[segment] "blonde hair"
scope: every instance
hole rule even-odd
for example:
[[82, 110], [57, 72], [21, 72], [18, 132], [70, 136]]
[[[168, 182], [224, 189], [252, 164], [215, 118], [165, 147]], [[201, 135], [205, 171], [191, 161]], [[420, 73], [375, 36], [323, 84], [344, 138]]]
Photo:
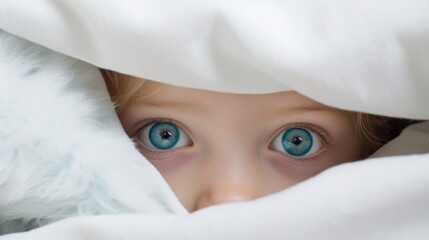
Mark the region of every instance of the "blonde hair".
[[420, 122], [416, 120], [397, 118], [388, 117], [371, 114], [356, 112], [354, 122], [355, 120], [356, 132], [363, 147], [363, 156], [366, 157], [372, 154], [382, 146], [393, 139], [397, 137], [402, 131], [406, 127], [411, 124]]
[[[110, 70], [100, 69], [102, 74], [112, 100], [115, 104], [115, 109], [119, 114], [131, 100], [136, 100], [137, 96], [139, 99], [144, 98], [155, 92], [158, 89], [162, 86], [158, 83], [153, 81], [143, 79], [139, 79], [133, 78], [127, 75], [117, 73]], [[138, 93], [144, 93], [142, 94], [136, 94]]]
[[[398, 136], [403, 129], [410, 124], [417, 122], [412, 120], [387, 117], [364, 113], [356, 112], [350, 112], [351, 119], [354, 122], [356, 134], [358, 136], [362, 149], [362, 158], [369, 156], [389, 141]], [[153, 93], [161, 87], [161, 84], [148, 80], [134, 78], [108, 70], [100, 69], [104, 78], [113, 102], [116, 104], [116, 110], [119, 114], [131, 100], [141, 99], [146, 97]]]

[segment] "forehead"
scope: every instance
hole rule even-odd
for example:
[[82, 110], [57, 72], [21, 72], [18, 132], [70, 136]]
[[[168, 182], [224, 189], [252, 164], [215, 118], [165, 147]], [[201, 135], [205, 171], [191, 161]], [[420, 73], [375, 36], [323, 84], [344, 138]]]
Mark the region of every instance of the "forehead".
[[246, 94], [226, 93], [204, 90], [180, 87], [120, 74], [121, 81], [118, 81], [119, 88], [119, 92], [112, 91], [113, 95], [122, 96], [128, 96], [130, 101], [126, 101], [121, 105], [121, 109], [132, 108], [138, 105], [148, 105], [164, 107], [185, 107], [189, 110], [190, 107], [197, 108], [205, 108], [206, 110], [220, 108], [220, 110], [232, 109], [234, 111], [247, 111], [269, 109], [273, 109], [281, 107], [284, 109], [307, 110], [321, 110], [340, 111], [322, 104], [294, 91], [290, 91], [262, 94]]
[[213, 108], [231, 108], [236, 107], [242, 110], [249, 109], [265, 108], [288, 107], [292, 109], [321, 109], [326, 110], [333, 109], [327, 106], [317, 102], [296, 92], [292, 91], [272, 93], [262, 94], [246, 94], [226, 93], [204, 90], [180, 87], [157, 83], [158, 87], [151, 86], [147, 88], [143, 88], [138, 91], [133, 99], [130, 103], [130, 105], [140, 104], [144, 103], [144, 104], [156, 106], [183, 107], [201, 106]]

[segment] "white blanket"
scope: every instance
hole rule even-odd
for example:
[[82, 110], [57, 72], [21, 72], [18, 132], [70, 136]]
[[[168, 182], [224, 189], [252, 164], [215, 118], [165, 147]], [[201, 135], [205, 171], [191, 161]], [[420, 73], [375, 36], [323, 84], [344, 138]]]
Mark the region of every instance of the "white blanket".
[[[429, 100], [429, 2], [425, 0], [352, 0], [250, 1], [175, 1], [171, 0], [111, 1], [82, 0], [32, 1], [1, 0], [0, 5], [0, 28], [65, 54], [85, 61], [91, 64], [150, 79], [178, 85], [233, 92], [264, 92], [294, 89], [323, 103], [344, 109], [401, 117], [429, 119], [427, 104]], [[108, 194], [124, 193], [120, 203], [129, 204], [130, 210], [147, 214], [76, 217], [25, 233], [0, 237], [6, 239], [250, 239], [429, 239], [429, 164], [427, 122], [413, 127], [421, 137], [406, 137], [407, 146], [422, 146], [406, 151], [395, 152], [393, 156], [341, 165], [282, 192], [253, 201], [216, 206], [187, 215], [153, 168], [147, 165], [140, 171], [149, 173], [140, 180], [146, 192], [156, 192], [162, 199], [146, 200], [158, 209], [151, 213], [136, 201], [125, 197], [150, 198], [133, 194], [136, 185], [130, 183], [133, 177], [121, 178], [118, 173], [112, 172], [119, 180], [129, 182], [128, 188], [121, 189], [117, 183]], [[384, 148], [398, 149], [404, 143], [397, 140]], [[162, 190], [158, 192], [149, 184], [154, 178]], [[0, 210], [3, 205], [6, 192], [0, 190]], [[136, 155], [124, 141], [124, 145], [131, 157]], [[119, 213], [106, 207], [105, 213]], [[101, 160], [93, 159], [94, 166], [98, 166]], [[169, 212], [175, 215], [153, 215]], [[390, 153], [377, 153], [382, 156]]]

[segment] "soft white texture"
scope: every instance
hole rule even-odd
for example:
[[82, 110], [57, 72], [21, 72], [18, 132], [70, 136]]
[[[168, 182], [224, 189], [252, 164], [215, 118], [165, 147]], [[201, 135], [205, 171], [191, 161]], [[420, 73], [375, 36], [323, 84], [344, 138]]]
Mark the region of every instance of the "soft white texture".
[[420, 154], [429, 153], [429, 121], [419, 123], [415, 124], [403, 130], [399, 137], [391, 141], [385, 145], [375, 153], [371, 155], [371, 158], [391, 156], [403, 156], [415, 154]]
[[[6, 30], [53, 49], [96, 65], [138, 76], [178, 85], [233, 92], [262, 92], [294, 89], [324, 103], [343, 108], [393, 116], [428, 119], [429, 85], [429, 0], [368, 0], [232, 1], [198, 0], [180, 1], [169, 0], [149, 1], [45, 0], [31, 1], [1, 0], [0, 5], [0, 27]], [[86, 239], [319, 239], [429, 239], [429, 211], [429, 154], [379, 158], [335, 167], [312, 179], [279, 193], [256, 201], [212, 207], [186, 216], [168, 215], [161, 216], [140, 214], [74, 218], [26, 233], [0, 237], [1, 240], [53, 239], [57, 240]], [[10, 219], [13, 214], [52, 214], [54, 220], [66, 216], [48, 201], [36, 206], [34, 200], [46, 186], [49, 199], [59, 204], [72, 203], [69, 198], [51, 194], [49, 185], [35, 184], [34, 172], [44, 175], [56, 170], [66, 171], [51, 162], [55, 155], [80, 154], [75, 159], [85, 159], [80, 167], [90, 172], [82, 179], [105, 183], [98, 190], [107, 190], [105, 194], [94, 192], [98, 198], [86, 206], [92, 207], [103, 202], [100, 213], [105, 210], [122, 211], [122, 206], [112, 208], [107, 196], [118, 196], [126, 206], [140, 212], [182, 212], [180, 205], [151, 166], [142, 161], [123, 133], [116, 132], [110, 139], [112, 129], [119, 131], [118, 123], [111, 119], [112, 125], [97, 127], [105, 113], [113, 114], [110, 106], [97, 110], [70, 107], [79, 112], [55, 114], [63, 109], [52, 110], [45, 121], [33, 123], [21, 117], [16, 118], [3, 110], [3, 103], [18, 104], [14, 107], [6, 106], [7, 111], [18, 114], [29, 112], [33, 120], [42, 117], [37, 108], [28, 106], [40, 104], [35, 99], [48, 99], [57, 105], [68, 98], [72, 106], [86, 107], [100, 95], [89, 93], [83, 104], [75, 97], [86, 92], [86, 85], [75, 91], [72, 98], [67, 94], [56, 94], [53, 85], [19, 83], [2, 78], [0, 88], [1, 115], [0, 120], [18, 126], [20, 118], [29, 127], [17, 142], [6, 142], [10, 148], [0, 147], [0, 153], [12, 154], [19, 147], [44, 151], [24, 136], [30, 131], [39, 131], [45, 137], [53, 137], [40, 161], [50, 161], [48, 165], [18, 165], [29, 161], [25, 154], [20, 161], [7, 161], [0, 157], [0, 216]], [[405, 131], [402, 140], [396, 140], [375, 154], [390, 155], [392, 149], [407, 148], [393, 154], [423, 152], [419, 146], [427, 147], [427, 122]], [[82, 116], [71, 122], [73, 136], [83, 136], [77, 140], [62, 134], [62, 128], [55, 133], [55, 123], [76, 119], [79, 114], [90, 117], [87, 123]], [[10, 170], [16, 164], [33, 185], [19, 185], [23, 178]], [[23, 202], [21, 213], [9, 213], [13, 202]], [[136, 190], [152, 191], [148, 185], [162, 191], [154, 198]], [[75, 144], [79, 151], [57, 143], [58, 139]], [[123, 142], [115, 156], [113, 149], [111, 140]], [[82, 191], [80, 183], [71, 181], [68, 189]], [[22, 97], [20, 89], [28, 86], [35, 90]], [[13, 179], [13, 187], [2, 188], [8, 179]], [[98, 75], [98, 81], [89, 80], [84, 84], [102, 84]], [[39, 192], [27, 191], [32, 186], [38, 186]], [[96, 171], [96, 169], [110, 169], [109, 173]], [[1, 126], [7, 132], [16, 128]], [[18, 194], [6, 195], [11, 190]], [[75, 175], [83, 172], [72, 170]]]
[[68, 217], [82, 215], [141, 212], [152, 213], [186, 213], [156, 170], [136, 151], [132, 143], [124, 133], [117, 118], [100, 73], [96, 68], [80, 61], [58, 54], [0, 31], [0, 228], [0, 233], [23, 230]]
[[429, 87], [429, 0], [294, 0], [276, 1], [236, 0], [232, 2], [224, 0], [189, 0], [185, 1], [163, 0], [111, 0], [107, 1], [91, 0], [45, 0], [31, 1], [1, 0], [0, 5], [0, 28], [55, 50], [99, 66], [158, 81], [185, 86], [236, 92], [257, 92], [278, 91], [291, 88], [324, 103], [346, 109], [396, 116], [428, 119], [427, 103], [429, 96], [426, 91]]
[[427, 188], [429, 164], [427, 154], [405, 158], [401, 157], [383, 158], [343, 165], [329, 170], [318, 176], [277, 194], [250, 202], [223, 205], [211, 207], [186, 216], [168, 215], [163, 216], [151, 215], [126, 215], [73, 218], [27, 233], [0, 237], [1, 240], [97, 240], [142, 239], [162, 240], [179, 239], [261, 239], [280, 240], [284, 239], [305, 240], [311, 239], [336, 240], [409, 240], [426, 240], [429, 236], [429, 209], [427, 202], [429, 195]]

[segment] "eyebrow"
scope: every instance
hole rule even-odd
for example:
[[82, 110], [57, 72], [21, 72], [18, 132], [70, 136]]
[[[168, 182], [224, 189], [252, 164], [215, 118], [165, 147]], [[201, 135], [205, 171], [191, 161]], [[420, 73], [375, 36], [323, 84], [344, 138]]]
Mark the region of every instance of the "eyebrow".
[[[207, 113], [207, 108], [199, 106], [198, 104], [195, 104], [191, 101], [176, 101], [161, 99], [152, 99], [149, 97], [144, 97], [135, 100], [131, 105], [134, 107], [151, 107], [156, 108], [171, 109], [181, 111], [185, 110], [188, 111], [203, 112]], [[303, 113], [314, 112], [328, 111], [333, 110], [338, 110], [331, 107], [320, 103], [311, 101], [311, 102], [296, 106], [287, 106], [279, 107], [274, 111], [281, 114], [288, 111], [288, 115], [299, 115]]]
[[299, 107], [286, 108], [282, 108], [283, 111], [301, 112], [308, 112], [321, 111], [330, 110], [332, 109], [328, 107], [316, 106], [297, 106]]
[[195, 109], [196, 107], [195, 105], [190, 103], [184, 102], [173, 101], [157, 100], [152, 100], [145, 98], [147, 99], [142, 99], [134, 102], [135, 105], [137, 106], [142, 105], [146, 106], [167, 108], [178, 109]]

